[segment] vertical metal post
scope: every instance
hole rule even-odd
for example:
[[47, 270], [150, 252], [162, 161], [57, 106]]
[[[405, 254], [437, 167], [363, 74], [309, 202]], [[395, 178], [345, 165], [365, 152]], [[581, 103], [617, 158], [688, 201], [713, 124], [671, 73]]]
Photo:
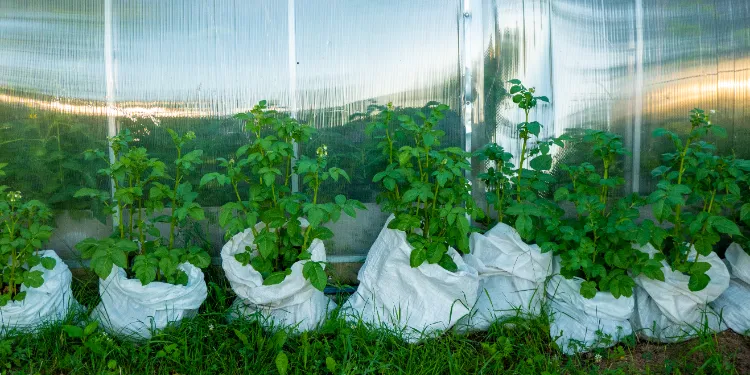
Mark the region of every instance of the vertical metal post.
[[[287, 19], [288, 27], [288, 63], [289, 83], [290, 117], [297, 118], [297, 70], [296, 47], [296, 28], [295, 5], [295, 0], [288, 0], [288, 15]], [[299, 192], [299, 185], [298, 177], [295, 173], [292, 177], [292, 192]], [[294, 152], [293, 164], [299, 157], [299, 145], [295, 142], [293, 146]]]
[[[115, 94], [114, 60], [113, 43], [113, 34], [112, 29], [113, 25], [112, 6], [112, 0], [104, 0], [104, 59], [106, 86], [105, 98], [106, 102], [107, 130], [107, 134], [108, 138], [117, 135], [117, 130], [115, 104], [114, 98]], [[115, 156], [110, 144], [109, 146], [109, 155], [110, 163], [115, 162]], [[113, 216], [113, 224], [116, 228], [119, 224], [119, 215], [116, 211]], [[111, 182], [111, 193], [114, 197], [114, 182]]]
[[[462, 85], [461, 106], [463, 114], [462, 118], [465, 131], [465, 151], [469, 153], [467, 161], [470, 166], [472, 165], [471, 155], [472, 149], [472, 136], [473, 124], [475, 116], [474, 110], [474, 106], [476, 102], [474, 96], [474, 86], [476, 82], [474, 78], [473, 63], [473, 51], [472, 44], [475, 42], [472, 30], [473, 22], [476, 18], [472, 12], [472, 0], [463, 0], [461, 4], [461, 36], [459, 40], [462, 75]], [[473, 182], [473, 166], [465, 171], [465, 176], [472, 187], [472, 196], [474, 191]], [[472, 221], [471, 216], [467, 213], [467, 220]], [[476, 22], [482, 22], [481, 18]]]
[[634, 110], [632, 158], [633, 162], [632, 169], [632, 191], [636, 193], [640, 191], [640, 175], [641, 153], [641, 137], [643, 116], [644, 74], [644, 25], [643, 0], [635, 0], [635, 31], [636, 35], [635, 52], [635, 97]]
[[[465, 151], [472, 153], [472, 143], [473, 101], [473, 88], [474, 80], [472, 66], [472, 12], [471, 4], [473, 0], [463, 0], [461, 9], [462, 17], [461, 59], [462, 73], [462, 97], [463, 123], [465, 130]], [[471, 182], [471, 170], [467, 170], [467, 177]], [[471, 163], [471, 158], [468, 159], [469, 163]]]

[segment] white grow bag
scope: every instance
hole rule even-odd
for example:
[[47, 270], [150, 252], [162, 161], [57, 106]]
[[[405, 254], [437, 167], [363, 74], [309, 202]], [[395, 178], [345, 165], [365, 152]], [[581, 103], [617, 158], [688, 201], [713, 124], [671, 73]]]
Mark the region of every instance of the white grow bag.
[[[673, 271], [666, 261], [662, 261], [662, 267], [665, 277], [665, 281], [654, 280], [642, 275], [637, 276], [635, 280], [638, 286], [635, 291], [636, 303], [636, 310], [632, 320], [633, 328], [637, 331], [638, 335], [653, 341], [668, 343], [683, 341], [695, 337], [706, 325], [710, 330], [718, 332], [726, 328], [719, 322], [719, 316], [707, 305], [717, 298], [728, 288], [730, 276], [726, 266], [714, 252], [708, 256], [700, 257], [698, 261], [710, 263], [711, 267], [706, 274], [712, 279], [704, 290], [693, 292], [688, 289], [689, 276], [677, 271]], [[640, 250], [652, 255], [658, 252], [652, 245], [640, 246]], [[694, 259], [696, 254], [693, 248], [689, 259]]]
[[413, 269], [410, 264], [410, 255], [412, 250], [403, 231], [388, 229], [387, 225], [393, 218], [392, 214], [369, 251], [367, 258], [358, 275], [360, 284], [357, 290], [346, 302], [344, 312], [347, 318], [352, 321], [360, 321], [378, 327], [383, 327], [399, 334], [408, 342], [416, 342], [423, 338], [431, 337], [451, 328], [461, 318], [468, 314], [477, 297], [478, 281], [477, 271], [465, 263], [455, 249], [449, 247], [448, 254], [458, 266], [457, 272], [447, 271], [439, 265], [424, 263]]
[[179, 323], [182, 319], [192, 317], [196, 315], [200, 306], [207, 297], [207, 290], [203, 272], [188, 262], [177, 266], [189, 276], [187, 285], [174, 285], [162, 282], [152, 282], [145, 286], [137, 279], [128, 279], [125, 270], [117, 266], [113, 266], [111, 273], [105, 280], [100, 280], [99, 289], [101, 302], [92, 312], [91, 317], [99, 322], [106, 331], [133, 339], [149, 339], [154, 331], [163, 329], [170, 323]]
[[728, 248], [725, 255], [725, 261], [730, 271], [731, 277], [728, 289], [709, 305], [721, 316], [722, 320], [729, 328], [738, 333], [745, 335], [750, 334], [750, 257], [738, 243], [732, 243]]
[[574, 354], [588, 351], [594, 348], [604, 348], [612, 346], [626, 337], [632, 335], [632, 328], [628, 319], [632, 316], [634, 309], [634, 297], [624, 297], [616, 298], [609, 292], [599, 292], [591, 299], [584, 298], [580, 293], [580, 288], [584, 280], [580, 278], [567, 279], [559, 274], [560, 270], [559, 257], [555, 257], [554, 264], [554, 274], [547, 286], [547, 293], [549, 300], [550, 326], [550, 335], [565, 354]]
[[27, 293], [23, 301], [10, 301], [4, 306], [0, 308], [0, 332], [4, 333], [10, 330], [33, 330], [44, 324], [64, 319], [70, 310], [79, 306], [72, 295], [71, 286], [72, 275], [68, 267], [53, 250], [44, 250], [39, 252], [39, 256], [53, 258], [56, 263], [52, 270], [47, 270], [40, 264], [30, 268], [34, 271], [38, 270], [43, 272], [44, 284], [38, 288], [28, 288], [22, 285], [21, 290]]
[[539, 315], [544, 297], [544, 283], [552, 272], [552, 253], [542, 253], [538, 246], [525, 244], [515, 229], [503, 223], [499, 223], [483, 235], [478, 233], [472, 233], [470, 240], [471, 253], [464, 256], [465, 262], [478, 271], [479, 278], [478, 299], [470, 314], [458, 323], [459, 329], [478, 330], [487, 330], [494, 321], [517, 316], [534, 316]]
[[[248, 229], [231, 238], [223, 247], [221, 252], [222, 266], [233, 290], [238, 296], [234, 302], [230, 314], [230, 319], [241, 317], [260, 317], [259, 322], [268, 327], [291, 327], [300, 332], [312, 330], [319, 326], [337, 305], [303, 277], [302, 271], [306, 261], [296, 261], [291, 268], [291, 273], [281, 283], [273, 285], [263, 285], [263, 276], [249, 264], [244, 267], [234, 256], [244, 251], [246, 247], [255, 248], [252, 230]], [[326, 262], [325, 246], [321, 240], [314, 238], [308, 250], [311, 254], [311, 261]], [[261, 229], [264, 223], [257, 223], [256, 228]], [[307, 226], [307, 222], [301, 219], [303, 228]]]

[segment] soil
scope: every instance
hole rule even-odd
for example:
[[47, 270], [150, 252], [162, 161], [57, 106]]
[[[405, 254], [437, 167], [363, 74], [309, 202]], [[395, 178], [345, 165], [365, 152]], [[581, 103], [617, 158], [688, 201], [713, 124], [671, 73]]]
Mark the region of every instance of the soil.
[[[705, 341], [701, 343], [700, 339], [693, 339], [681, 343], [669, 344], [655, 343], [641, 340], [632, 348], [625, 348], [624, 355], [619, 358], [610, 358], [603, 360], [602, 367], [607, 368], [625, 368], [638, 373], [661, 374], [672, 374], [677, 366], [684, 369], [694, 366], [696, 374], [705, 373], [697, 370], [715, 353], [714, 359], [734, 368], [735, 372], [728, 373], [750, 374], [750, 337], [746, 337], [730, 331], [725, 331], [716, 335], [713, 341]], [[716, 365], [704, 369], [706, 373], [724, 373], [715, 371]]]

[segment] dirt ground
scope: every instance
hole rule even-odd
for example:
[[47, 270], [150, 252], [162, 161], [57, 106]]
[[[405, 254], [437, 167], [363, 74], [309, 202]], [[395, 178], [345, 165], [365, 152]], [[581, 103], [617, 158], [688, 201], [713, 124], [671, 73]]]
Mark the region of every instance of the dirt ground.
[[[707, 340], [693, 339], [685, 342], [672, 344], [664, 344], [645, 341], [640, 341], [632, 348], [625, 348], [623, 355], [618, 355], [605, 359], [602, 367], [627, 369], [636, 373], [653, 374], [718, 374], [729, 373], [750, 374], [750, 337], [746, 337], [730, 331], [725, 331], [714, 336], [714, 340]], [[727, 370], [733, 367], [735, 371]]]

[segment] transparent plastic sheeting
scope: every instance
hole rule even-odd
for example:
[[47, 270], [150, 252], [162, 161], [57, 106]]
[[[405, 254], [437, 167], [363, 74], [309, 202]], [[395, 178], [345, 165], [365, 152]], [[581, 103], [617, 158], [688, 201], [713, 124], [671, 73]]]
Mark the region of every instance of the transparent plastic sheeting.
[[[655, 128], [664, 127], [683, 132], [688, 126], [688, 112], [695, 107], [717, 111], [713, 116], [714, 122], [727, 128], [729, 137], [718, 141], [720, 149], [748, 158], [750, 149], [741, 145], [750, 141], [750, 2], [743, 0], [482, 0], [481, 5], [483, 24], [482, 77], [476, 84], [482, 91], [479, 120], [474, 124], [472, 144], [475, 149], [491, 139], [514, 151], [518, 149], [518, 139], [512, 135], [522, 113], [514, 106], [506, 92], [508, 79], [520, 78], [551, 98], [554, 108], [542, 107], [534, 116], [554, 135], [579, 132], [583, 129], [603, 129], [621, 134], [633, 155], [621, 166], [631, 190], [647, 193], [656, 186], [650, 174], [670, 145], [650, 136]], [[560, 159], [580, 157], [573, 148], [565, 150]], [[475, 173], [486, 167], [475, 163]], [[478, 182], [475, 192], [482, 189]]]
[[[240, 123], [229, 117], [265, 99], [276, 109], [288, 112], [320, 129], [313, 140], [299, 152], [311, 155], [319, 144], [328, 145], [331, 164], [344, 168], [352, 178], [351, 184], [330, 184], [325, 193], [330, 199], [338, 192], [367, 203], [369, 210], [358, 214], [357, 219], [344, 218], [332, 227], [337, 236], [326, 246], [333, 255], [364, 255], [386, 219], [375, 203], [376, 192], [370, 181], [379, 165], [371, 163], [379, 153], [364, 132], [365, 121], [354, 114], [365, 112], [370, 104], [394, 103], [398, 107], [420, 108], [432, 100], [449, 104], [452, 110], [441, 126], [448, 134], [446, 143], [463, 147], [464, 131], [460, 120], [459, 2], [454, 0], [388, 1], [356, 1], [290, 0], [191, 2], [176, 0], [100, 0], [87, 2], [76, 0], [12, 0], [0, 2], [0, 123], [13, 123], [10, 127], [0, 127], [0, 139], [18, 138], [17, 149], [0, 148], [0, 161], [14, 163], [16, 170], [5, 182], [43, 198], [42, 182], [25, 170], [28, 159], [39, 159], [52, 176], [59, 166], [21, 148], [49, 129], [28, 133], [31, 121], [44, 122], [62, 115], [73, 127], [90, 127], [90, 133], [69, 132], [62, 126], [59, 138], [47, 136], [49, 153], [55, 152], [85, 170], [81, 152], [88, 148], [105, 147], [105, 136], [126, 127], [151, 154], [169, 163], [175, 157], [166, 128], [197, 133], [196, 147], [204, 149], [206, 161], [229, 156], [248, 139]], [[72, 257], [72, 245], [89, 235], [105, 235], [111, 222], [102, 225], [87, 209], [98, 209], [71, 197], [77, 187], [105, 184], [90, 167], [86, 175], [75, 174], [54, 188], [66, 198], [54, 205], [62, 212], [52, 246]], [[185, 235], [206, 237], [218, 249], [224, 237], [213, 215], [207, 224]], [[228, 191], [202, 191], [202, 205], [214, 208], [233, 198]], [[199, 175], [216, 170], [215, 162], [202, 165]], [[53, 146], [58, 138], [73, 146], [57, 151]], [[62, 166], [64, 177], [74, 173]]]
[[[508, 79], [519, 78], [552, 100], [531, 114], [544, 125], [544, 135], [557, 135], [589, 128], [610, 130], [622, 134], [633, 155], [621, 166], [631, 188], [645, 193], [654, 187], [649, 174], [668, 145], [650, 137], [654, 127], [685, 129], [690, 108], [716, 109], [715, 122], [728, 128], [729, 138], [719, 142], [725, 150], [733, 149], [739, 157], [750, 157], [750, 150], [738, 146], [750, 140], [748, 94], [750, 78], [750, 2], [743, 0], [420, 0], [409, 1], [277, 0], [190, 2], [175, 0], [7, 0], [0, 2], [0, 162], [11, 162], [5, 184], [51, 202], [60, 212], [54, 247], [63, 252], [88, 235], [106, 235], [111, 222], [92, 214], [97, 208], [71, 197], [80, 186], [108, 186], [79, 155], [85, 148], [104, 147], [106, 135], [127, 127], [151, 153], [169, 162], [174, 157], [166, 128], [195, 131], [208, 160], [228, 156], [248, 139], [239, 123], [229, 117], [263, 99], [320, 130], [301, 152], [310, 156], [318, 145], [327, 144], [333, 163], [350, 172], [352, 183], [328, 185], [326, 195], [344, 194], [368, 203], [369, 211], [334, 225], [335, 239], [326, 245], [334, 260], [366, 253], [386, 218], [374, 203], [377, 192], [369, 180], [377, 169], [375, 144], [362, 132], [367, 121], [358, 115], [370, 105], [391, 102], [403, 108], [419, 108], [432, 99], [449, 104], [452, 110], [443, 124], [447, 144], [476, 149], [494, 140], [516, 154], [519, 149], [514, 127], [523, 117], [507, 95]], [[218, 249], [223, 234], [214, 218], [190, 235], [206, 236]], [[227, 200], [225, 191], [202, 191], [204, 206], [215, 207]], [[578, 157], [574, 146], [559, 154], [559, 160]], [[206, 162], [198, 174], [215, 171], [216, 165]], [[483, 200], [481, 183], [475, 181], [476, 200]], [[473, 177], [486, 167], [474, 162]]]

